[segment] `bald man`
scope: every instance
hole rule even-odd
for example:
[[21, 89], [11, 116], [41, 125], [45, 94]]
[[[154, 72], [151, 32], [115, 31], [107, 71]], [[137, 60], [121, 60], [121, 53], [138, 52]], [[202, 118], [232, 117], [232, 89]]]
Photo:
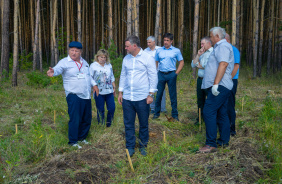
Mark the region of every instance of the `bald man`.
[[230, 43], [230, 38], [229, 34], [226, 33], [225, 40], [232, 45], [234, 56], [234, 68], [231, 74], [232, 75], [233, 87], [231, 91], [231, 95], [229, 96], [228, 105], [228, 114], [230, 121], [230, 134], [231, 136], [235, 136], [236, 135], [235, 126], [236, 115], [235, 108], [235, 97], [237, 89], [238, 79], [239, 74], [240, 58], [240, 53], [238, 49]]

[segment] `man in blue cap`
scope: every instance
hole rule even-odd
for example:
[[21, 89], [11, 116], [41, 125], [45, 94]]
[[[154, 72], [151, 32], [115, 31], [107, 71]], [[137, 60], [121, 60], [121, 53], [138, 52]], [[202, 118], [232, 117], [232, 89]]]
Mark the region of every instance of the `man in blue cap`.
[[91, 87], [89, 70], [89, 66], [87, 62], [81, 57], [82, 51], [82, 43], [74, 41], [69, 44], [68, 56], [59, 61], [57, 65], [53, 68], [50, 67], [46, 74], [50, 77], [57, 76], [61, 74], [63, 78], [63, 83], [66, 95], [67, 104], [68, 104], [69, 123], [69, 127], [68, 134], [69, 140], [68, 144], [69, 144], [80, 149], [81, 147], [78, 143], [80, 140], [82, 143], [89, 144], [85, 139], [87, 137], [90, 127], [92, 118], [91, 95]]

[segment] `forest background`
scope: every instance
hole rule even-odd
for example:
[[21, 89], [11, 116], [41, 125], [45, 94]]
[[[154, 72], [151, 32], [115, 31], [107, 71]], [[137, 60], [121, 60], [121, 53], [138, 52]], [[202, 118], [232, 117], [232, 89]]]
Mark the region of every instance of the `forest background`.
[[[92, 183], [236, 183], [282, 183], [282, 142], [281, 82], [282, 26], [282, 0], [126, 0], [13, 0], [0, 0], [1, 19], [0, 28], [1, 79], [0, 96], [0, 183], [38, 183], [42, 182], [51, 183]], [[110, 129], [97, 125], [95, 104], [92, 100], [93, 118], [89, 140], [91, 144], [78, 151], [67, 146], [67, 124], [68, 120], [67, 109], [61, 76], [50, 78], [45, 75], [49, 66], [53, 66], [62, 58], [66, 56], [69, 42], [75, 40], [83, 43], [83, 56], [90, 64], [99, 48], [109, 49], [117, 84], [121, 68], [122, 58], [126, 53], [124, 49], [124, 41], [127, 36], [133, 34], [140, 37], [142, 48], [146, 48], [146, 38], [153, 34], [157, 39], [157, 45], [162, 45], [162, 36], [166, 31], [174, 34], [174, 46], [181, 49], [186, 64], [178, 79], [178, 90], [180, 122], [170, 122], [162, 115], [159, 122], [150, 120], [150, 142], [146, 159], [137, 153], [133, 160], [134, 174], [130, 169], [124, 155], [124, 131], [121, 106], [117, 105], [114, 126]], [[204, 144], [205, 137], [204, 124], [201, 128], [193, 124], [197, 116], [195, 71], [190, 67], [190, 63], [200, 46], [200, 39], [208, 35], [210, 27], [223, 26], [232, 38], [232, 43], [241, 51], [241, 59], [239, 83], [236, 99], [237, 123], [238, 136], [231, 139], [229, 147], [212, 154], [197, 154], [198, 148]], [[163, 141], [163, 131], [166, 131], [167, 141]], [[167, 97], [167, 104], [171, 101]], [[168, 111], [172, 109], [167, 105]]]

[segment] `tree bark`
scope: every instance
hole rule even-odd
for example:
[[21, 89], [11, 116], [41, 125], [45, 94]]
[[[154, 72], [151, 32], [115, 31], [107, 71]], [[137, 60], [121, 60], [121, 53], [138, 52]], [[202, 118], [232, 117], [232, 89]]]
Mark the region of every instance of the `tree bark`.
[[38, 30], [39, 20], [40, 4], [40, 0], [37, 0], [36, 7], [36, 16], [35, 31], [35, 35], [33, 47], [33, 71], [37, 70], [36, 69], [38, 57]]
[[217, 22], [217, 26], [219, 26], [220, 22], [220, 8], [221, 0], [219, 0], [218, 5], [218, 15], [217, 13], [218, 18]]
[[261, 77], [262, 61], [262, 55], [263, 49], [262, 51], [263, 45], [263, 41], [264, 41], [263, 37], [264, 29], [264, 14], [265, 4], [265, 0], [262, 0], [261, 12], [260, 25], [260, 34], [259, 49], [258, 64], [258, 68], [257, 73], [259, 77]]
[[3, 2], [3, 11], [2, 22], [3, 20], [2, 29], [2, 43], [1, 60], [1, 64], [0, 75], [2, 79], [10, 77], [9, 76], [9, 48], [10, 44], [9, 39], [9, 16], [10, 6], [10, 2], [11, 1], [7, 0]]
[[104, 30], [104, 0], [102, 0], [101, 3], [101, 43], [104, 44], [104, 35], [105, 37]]
[[180, 22], [180, 27], [179, 25], [180, 29], [179, 31], [178, 44], [179, 42], [178, 46], [181, 51], [183, 51], [183, 40], [184, 24], [184, 0], [180, 0], [180, 18], [179, 16]]
[[132, 14], [131, 16], [132, 10], [132, 4], [131, 0], [127, 0], [127, 37], [131, 35], [132, 33]]
[[237, 8], [236, 5], [237, 7], [237, 3], [236, 1], [238, 0], [233, 0], [232, 9], [232, 43], [231, 41], [232, 45], [235, 45], [236, 43], [236, 12]]
[[254, 48], [253, 52], [254, 56], [253, 59], [254, 57], [253, 66], [253, 78], [256, 78], [257, 76], [257, 58], [258, 44], [258, 40], [259, 22], [258, 18], [259, 12], [258, 14], [259, 10], [259, 0], [253, 0], [254, 16], [255, 20], [253, 21], [255, 25], [255, 33]]
[[77, 24], [78, 28], [78, 42], [82, 42], [82, 30], [81, 26], [82, 22], [81, 15], [81, 0], [77, 0], [77, 15], [78, 13], [77, 17], [77, 21], [78, 25]]
[[267, 76], [270, 75], [271, 64], [272, 56], [272, 42], [273, 26], [274, 10], [274, 0], [272, 2], [271, 0], [270, 16], [269, 22], [270, 24], [269, 29], [269, 33], [268, 48], [267, 66]]
[[155, 29], [155, 43], [158, 43], [159, 27], [160, 25], [160, 15], [161, 11], [160, 13], [161, 9], [160, 4], [161, 4], [161, 0], [157, 0], [156, 16]]
[[109, 29], [108, 33], [109, 31], [108, 40], [109, 38], [108, 42], [108, 46], [109, 48], [111, 44], [111, 40], [113, 40], [113, 23], [112, 18], [113, 14], [112, 11], [113, 13], [112, 8], [112, 0], [108, 0], [108, 31]]
[[[67, 5], [66, 9], [67, 13], [66, 20], [67, 18], [66, 22], [67, 30], [67, 50], [70, 42], [70, 0], [65, 0], [67, 1]], [[96, 0], [92, 0], [94, 1]]]
[[[197, 50], [198, 50], [197, 46], [198, 36], [198, 32], [199, 16], [199, 0], [195, 0], [194, 18], [194, 24], [193, 39], [193, 57], [194, 59], [197, 54]], [[196, 70], [197, 69], [193, 68], [193, 75], [195, 79], [196, 77]]]
[[167, 32], [170, 33], [171, 33], [171, 0], [167, 0]]
[[93, 44], [92, 42], [93, 46], [93, 59], [96, 52], [96, 46], [95, 48], [96, 40], [96, 31], [95, 16], [95, 0], [93, 0], [92, 8], [93, 12], [93, 21], [92, 19], [93, 23]]
[[[279, 50], [278, 55], [279, 53], [278, 58], [278, 72], [281, 72], [282, 56], [282, 30], [280, 26], [279, 33]], [[279, 3], [279, 20], [282, 21], [282, 0], [280, 0]]]
[[[237, 49], [239, 49], [239, 45], [240, 31], [240, 25], [241, 27], [240, 22], [240, 0], [237, 0], [236, 5], [236, 43], [235, 45]], [[240, 51], [241, 53], [241, 50]]]
[[19, 8], [19, 0], [14, 0], [14, 37], [13, 54], [13, 63], [12, 80], [12, 86], [17, 86], [17, 74], [18, 58], [18, 30], [18, 24]]

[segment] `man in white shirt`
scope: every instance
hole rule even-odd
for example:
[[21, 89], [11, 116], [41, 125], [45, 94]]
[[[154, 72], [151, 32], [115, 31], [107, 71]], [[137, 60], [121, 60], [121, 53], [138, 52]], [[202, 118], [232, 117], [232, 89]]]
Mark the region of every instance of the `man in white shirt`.
[[135, 150], [134, 151], [136, 139], [135, 134], [135, 124], [136, 112], [139, 120], [139, 139], [140, 151], [143, 156], [146, 156], [147, 154], [146, 148], [148, 143], [149, 137], [148, 123], [149, 113], [149, 105], [153, 100], [153, 96], [156, 91], [158, 79], [157, 76], [157, 72], [154, 58], [150, 55], [143, 51], [140, 47], [140, 39], [136, 36], [129, 36], [125, 41], [125, 48], [128, 54], [124, 57], [122, 65], [122, 69], [120, 77], [119, 90], [118, 102], [123, 106], [123, 115], [125, 128], [126, 146], [131, 157], [134, 154]]
[[[197, 88], [197, 98], [198, 110], [197, 112], [199, 113], [199, 108], [201, 109], [201, 117], [203, 117], [203, 110], [205, 102], [208, 92], [206, 89], [201, 89], [202, 82], [204, 75], [205, 70], [205, 66], [206, 66], [210, 55], [213, 50], [212, 44], [210, 38], [208, 36], [201, 39], [201, 49], [197, 51], [199, 52], [198, 53], [191, 63], [192, 68], [198, 68]], [[200, 123], [199, 122], [199, 114], [195, 123], [196, 124]]]
[[[160, 46], [156, 46], [155, 39], [155, 37], [153, 36], [149, 36], [147, 39], [147, 44], [148, 46], [145, 50], [144, 48], [144, 52], [146, 52], [155, 58], [156, 51], [158, 48], [162, 48]], [[168, 112], [166, 110], [166, 98], [165, 100], [166, 95], [165, 90], [164, 90], [161, 103], [161, 112], [166, 112], [164, 113]], [[155, 106], [155, 95], [153, 101], [150, 105], [151, 110], [151, 114], [154, 114]]]
[[68, 125], [69, 125], [68, 134], [69, 140], [68, 144], [69, 144], [80, 149], [82, 147], [78, 143], [78, 141], [88, 144], [88, 142], [84, 139], [87, 137], [91, 124], [92, 117], [91, 96], [91, 87], [89, 70], [89, 66], [87, 62], [81, 57], [82, 51], [82, 43], [73, 41], [69, 45], [68, 57], [66, 57], [59, 61], [57, 65], [53, 68], [50, 67], [46, 74], [50, 77], [57, 76], [61, 74], [63, 78], [63, 82], [68, 106], [68, 113], [70, 119]]

